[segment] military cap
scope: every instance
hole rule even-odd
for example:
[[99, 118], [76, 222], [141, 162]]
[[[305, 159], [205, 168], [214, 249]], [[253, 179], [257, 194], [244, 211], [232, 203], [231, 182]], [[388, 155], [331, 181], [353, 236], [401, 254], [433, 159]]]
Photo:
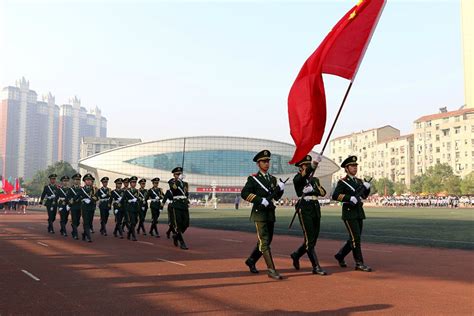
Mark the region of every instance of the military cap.
[[103, 177], [101, 180], [101, 182], [109, 181], [109, 178], [107, 177]]
[[131, 181], [130, 180], [129, 178], [123, 178], [122, 181], [127, 183]]
[[295, 164], [296, 167], [299, 167], [304, 164], [308, 164], [312, 162], [312, 157], [310, 155], [306, 155], [304, 158]]
[[352, 155], [347, 158], [341, 163], [341, 167], [344, 168], [350, 165], [358, 165], [357, 161], [357, 157]]
[[263, 160], [269, 160], [271, 156], [271, 155], [270, 151], [266, 150], [262, 150], [254, 156], [253, 161], [256, 162]]
[[83, 181], [90, 180], [94, 181], [96, 179], [89, 173], [88, 173], [84, 175], [82, 179]]
[[139, 179], [135, 176], [131, 176], [133, 177], [130, 177], [129, 182], [135, 182]]
[[155, 182], [159, 182], [160, 180], [161, 179], [157, 177], [155, 178], [154, 178], [150, 181]]
[[64, 176], [63, 176], [59, 179], [62, 181], [68, 181], [71, 179], [66, 175]]
[[115, 179], [114, 183], [117, 183], [115, 184], [120, 183], [120, 185], [123, 181], [123, 179], [122, 178], [119, 178]]
[[142, 183], [146, 183], [146, 179], [142, 178], [144, 179], [142, 179], [138, 182], [141, 184]]
[[51, 174], [47, 177], [50, 179], [52, 179], [55, 178], [53, 179], [57, 178], [57, 175], [56, 174]]
[[182, 173], [183, 169], [182, 167], [176, 167], [170, 172], [175, 173]]

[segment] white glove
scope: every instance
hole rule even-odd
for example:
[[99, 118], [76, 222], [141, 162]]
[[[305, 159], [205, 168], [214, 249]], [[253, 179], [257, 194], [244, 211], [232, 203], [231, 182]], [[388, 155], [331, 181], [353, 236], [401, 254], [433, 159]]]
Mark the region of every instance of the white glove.
[[70, 206], [67, 205], [66, 208], [67, 212], [68, 211], [70, 210]]
[[159, 209], [159, 213], [161, 214], [163, 210], [164, 209]]
[[370, 189], [371, 185], [369, 182], [364, 182], [363, 185], [364, 185], [366, 189]]
[[117, 209], [115, 209], [114, 212], [114, 214], [117, 214], [119, 210]]
[[179, 177], [180, 180], [184, 180], [185, 179], [185, 175], [184, 174], [180, 174]]
[[281, 191], [284, 191], [285, 183], [284, 184], [281, 180], [280, 182], [279, 180], [278, 185]]
[[145, 209], [145, 207], [142, 207], [143, 212]]
[[86, 198], [82, 200], [87, 204], [88, 204], [92, 201], [88, 198]]
[[317, 163], [320, 163], [322, 160], [322, 156], [320, 154], [316, 154], [316, 155], [313, 160], [314, 161]]
[[313, 192], [314, 189], [313, 188], [311, 185], [306, 185], [303, 190], [303, 193], [307, 194], [308, 193]]
[[104, 198], [108, 196], [106, 194], [102, 194], [101, 197]]
[[137, 202], [137, 198], [132, 198], [134, 199], [129, 199], [128, 201], [129, 203], [133, 203]]
[[350, 202], [354, 204], [357, 204], [358, 203], [358, 199], [354, 196], [351, 196], [350, 198]]
[[53, 195], [49, 196], [49, 199], [54, 199], [56, 197], [53, 193]]
[[261, 202], [261, 204], [265, 206], [266, 208], [269, 204], [269, 203], [266, 198], [263, 198]]
[[122, 200], [122, 197], [121, 197], [116, 200], [119, 202]]

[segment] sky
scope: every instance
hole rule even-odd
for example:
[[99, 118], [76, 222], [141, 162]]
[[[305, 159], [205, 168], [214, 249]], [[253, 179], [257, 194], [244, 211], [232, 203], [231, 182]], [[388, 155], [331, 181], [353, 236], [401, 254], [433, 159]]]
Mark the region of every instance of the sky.
[[[324, 38], [332, 27], [357, 1], [108, 1], [0, 1], [0, 86], [14, 85], [16, 80], [24, 76], [40, 96], [49, 92], [56, 96], [56, 104], [64, 104], [76, 94], [86, 108], [99, 107], [108, 121], [108, 136], [141, 138], [147, 140], [186, 136], [216, 135], [256, 137], [292, 143], [288, 124], [287, 99], [290, 87], [304, 62]], [[452, 110], [464, 105], [460, 4], [458, 0], [442, 1], [388, 1], [332, 137], [391, 124], [404, 134], [412, 132], [414, 120], [421, 116], [434, 113], [445, 106]], [[327, 132], [349, 83], [344, 79], [327, 75], [325, 79], [328, 113]]]

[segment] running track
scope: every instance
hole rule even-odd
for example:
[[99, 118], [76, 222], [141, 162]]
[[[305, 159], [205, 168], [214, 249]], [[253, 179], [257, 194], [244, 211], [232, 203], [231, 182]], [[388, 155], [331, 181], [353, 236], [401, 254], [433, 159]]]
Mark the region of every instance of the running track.
[[[140, 236], [138, 242], [116, 239], [111, 235], [104, 237], [97, 232], [93, 235], [94, 243], [87, 243], [59, 236], [59, 221], [55, 222], [56, 235], [47, 234], [46, 214], [34, 212], [27, 215], [0, 215], [0, 315], [106, 314], [117, 315], [133, 314], [150, 315], [184, 314], [219, 315], [249, 314], [256, 315], [335, 315], [378, 314], [405, 315], [409, 314], [446, 315], [473, 314], [474, 251], [423, 248], [364, 243], [366, 262], [375, 268], [375, 272], [365, 273], [339, 268], [332, 256], [342, 243], [337, 241], [321, 240], [317, 243], [321, 265], [331, 274], [325, 277], [310, 275], [310, 265], [306, 258], [302, 260], [302, 270], [295, 271], [288, 256], [301, 242], [299, 238], [277, 235], [272, 245], [277, 268], [287, 279], [277, 282], [266, 277], [263, 258], [258, 266], [263, 271], [258, 275], [250, 274], [243, 262], [256, 241], [256, 235], [248, 233], [190, 228], [185, 236], [190, 250], [184, 251], [174, 247], [169, 239]], [[94, 225], [97, 231], [99, 227], [97, 216]], [[110, 234], [113, 227], [110, 220], [108, 229]], [[353, 265], [352, 258], [348, 258], [349, 267]], [[164, 232], [165, 228], [162, 224], [159, 232]]]

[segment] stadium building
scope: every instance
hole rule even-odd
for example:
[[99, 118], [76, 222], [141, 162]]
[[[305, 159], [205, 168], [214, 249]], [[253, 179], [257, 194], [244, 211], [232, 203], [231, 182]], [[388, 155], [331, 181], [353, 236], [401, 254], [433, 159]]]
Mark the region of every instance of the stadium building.
[[[270, 173], [284, 180], [288, 177], [286, 196], [291, 197], [296, 196], [292, 184], [292, 179], [298, 168], [288, 164], [296, 148], [289, 144], [270, 140], [236, 137], [212, 136], [203, 137], [176, 138], [133, 144], [109, 150], [79, 160], [79, 167], [93, 173], [97, 180], [107, 175], [112, 181], [118, 177], [126, 177], [135, 176], [149, 180], [158, 176], [162, 181], [160, 186], [166, 189], [166, 181], [172, 177], [171, 171], [174, 167], [183, 165], [184, 169], [185, 179], [190, 185], [190, 192], [206, 194], [213, 191], [213, 186], [216, 193], [239, 193], [249, 175], [257, 171], [256, 164], [251, 160], [257, 152], [264, 149], [270, 150], [272, 154], [272, 160]], [[331, 160], [324, 157], [315, 175], [320, 178], [324, 187], [329, 191], [331, 187], [331, 176], [340, 168]], [[148, 180], [147, 187], [152, 186]], [[316, 153], [312, 151], [313, 158]]]

